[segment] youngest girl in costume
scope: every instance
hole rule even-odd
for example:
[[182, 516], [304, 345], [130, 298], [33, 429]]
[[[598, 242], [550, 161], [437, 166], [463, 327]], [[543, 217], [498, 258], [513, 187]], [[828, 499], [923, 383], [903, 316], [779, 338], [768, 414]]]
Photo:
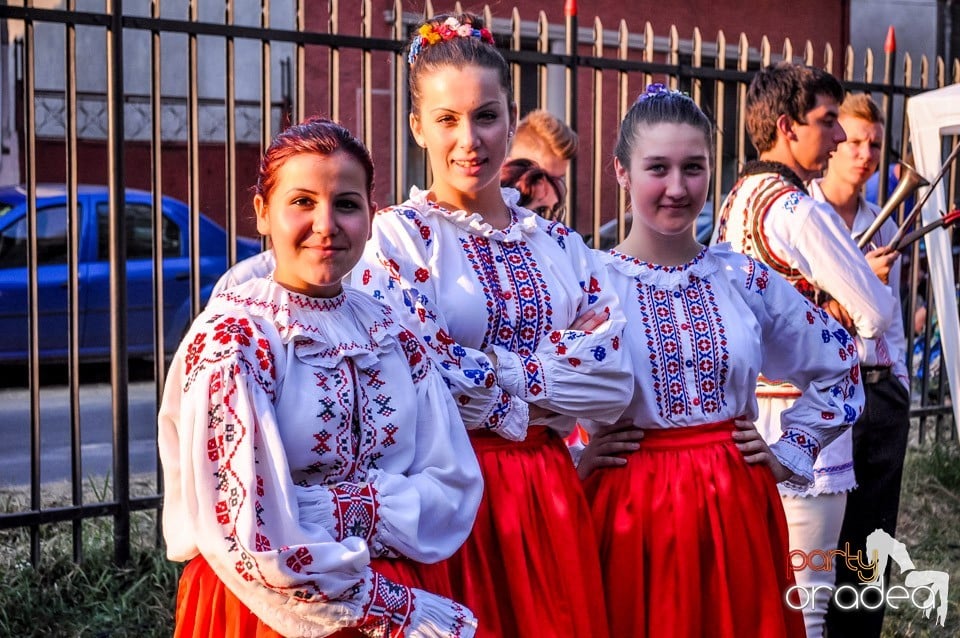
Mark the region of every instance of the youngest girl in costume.
[[340, 282], [359, 259], [371, 227], [373, 167], [365, 147], [344, 128], [328, 120], [313, 119], [285, 130], [274, 140], [261, 161], [254, 202], [259, 232], [270, 237], [277, 263], [267, 276], [250, 278], [214, 297], [189, 330], [172, 362], [159, 413], [159, 447], [166, 489], [162, 522], [169, 559], [188, 562], [179, 583], [175, 637], [252, 638], [351, 636], [452, 638], [473, 635], [477, 623], [467, 608], [428, 591], [449, 591], [449, 583], [424, 583], [417, 574], [417, 562], [435, 562], [452, 555], [469, 533], [483, 492], [479, 469], [457, 409], [419, 340], [399, 324], [388, 307]]
[[[792, 582], [785, 520], [776, 481], [809, 482], [818, 451], [853, 423], [862, 409], [856, 350], [847, 333], [826, 314], [808, 303], [790, 284], [763, 265], [722, 246], [707, 248], [697, 242], [691, 229], [703, 205], [710, 183], [712, 125], [690, 97], [654, 84], [632, 106], [621, 126], [615, 154], [617, 182], [630, 193], [634, 220], [628, 237], [604, 258], [628, 320], [623, 339], [635, 366], [634, 396], [619, 425], [626, 429], [597, 428], [577, 468], [585, 482], [599, 542], [611, 636], [680, 637], [804, 636], [802, 616], [784, 603]], [[757, 416], [756, 381], [759, 374], [789, 380], [804, 391], [794, 408], [782, 414], [782, 439], [768, 447], [751, 422]]]

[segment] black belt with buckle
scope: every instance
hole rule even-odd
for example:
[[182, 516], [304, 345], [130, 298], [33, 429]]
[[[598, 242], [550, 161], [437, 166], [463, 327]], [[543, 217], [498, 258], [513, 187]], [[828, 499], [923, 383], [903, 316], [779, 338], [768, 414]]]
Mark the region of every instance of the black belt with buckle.
[[875, 384], [891, 377], [891, 366], [861, 366], [861, 376], [863, 384]]

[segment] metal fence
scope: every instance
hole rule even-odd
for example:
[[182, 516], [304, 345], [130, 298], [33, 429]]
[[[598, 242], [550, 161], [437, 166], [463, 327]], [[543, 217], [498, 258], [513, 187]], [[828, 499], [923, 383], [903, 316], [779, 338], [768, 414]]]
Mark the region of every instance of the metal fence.
[[[198, 221], [202, 203], [201, 153], [214, 153], [223, 169], [217, 180], [231, 263], [236, 257], [234, 237], [243, 231], [243, 193], [254, 172], [238, 165], [242, 144], [252, 145], [256, 155], [284, 123], [321, 111], [354, 127], [374, 152], [378, 173], [377, 200], [391, 203], [428, 177], [425, 156], [408, 138], [403, 44], [422, 15], [405, 11], [401, 0], [377, 17], [371, 1], [325, 3], [261, 1], [253, 22], [240, 23], [232, 0], [220, 3], [219, 16], [201, 18], [200, 0], [184, 0], [185, 17], [165, 15], [158, 1], [140, 3], [137, 16], [119, 0], [109, 0], [102, 12], [80, 11], [72, 0], [62, 10], [0, 4], [0, 20], [22, 33], [12, 63], [15, 73], [16, 140], [21, 175], [28, 197], [29, 359], [26, 366], [30, 400], [30, 507], [24, 511], [0, 513], [0, 529], [28, 528], [33, 562], [39, 561], [43, 525], [72, 523], [75, 560], [82, 560], [82, 521], [95, 517], [113, 517], [116, 560], [123, 562], [130, 556], [130, 514], [160, 508], [162, 485], [151, 495], [134, 497], [130, 494], [127, 342], [125, 245], [127, 234], [122, 209], [126, 185], [139, 180], [153, 193], [153, 237], [162, 237], [160, 193], [180, 192], [191, 210], [191, 297], [194, 314], [203, 302], [199, 280]], [[879, 191], [885, 193], [891, 150], [907, 148], [906, 101], [921, 91], [960, 81], [960, 61], [918, 60], [887, 50], [878, 64], [872, 51], [835, 53], [828, 47], [818, 55], [809, 42], [795, 50], [790, 40], [775, 54], [766, 38], [751, 44], [744, 35], [729, 43], [723, 32], [706, 42], [698, 30], [683, 37], [676, 28], [659, 37], [648, 23], [642, 32], [630, 32], [625, 24], [581, 23], [577, 16], [567, 16], [564, 24], [551, 24], [542, 11], [536, 20], [522, 20], [518, 11], [494, 15], [488, 6], [483, 11], [510, 63], [521, 112], [540, 106], [565, 116], [581, 135], [581, 155], [572, 163], [567, 196], [572, 225], [586, 236], [599, 237], [601, 224], [614, 219], [622, 238], [626, 209], [625, 194], [615, 187], [609, 157], [619, 121], [639, 89], [654, 80], [688, 92], [717, 123], [712, 201], [719, 203], [752, 152], [745, 135], [743, 107], [752, 72], [771, 62], [786, 58], [822, 66], [844, 79], [847, 89], [872, 93], [882, 105], [888, 121]], [[61, 172], [52, 171], [68, 190], [68, 228], [78, 228], [77, 188], [80, 182], [80, 150], [98, 142], [110, 195], [109, 236], [113, 491], [98, 502], [84, 503], [80, 386], [78, 233], [71, 233], [67, 259], [70, 351], [66, 363], [70, 402], [72, 505], [46, 508], [41, 501], [41, 406], [37, 289], [37, 184], [51, 179], [41, 150], [56, 145]], [[920, 440], [953, 436], [945, 384], [925, 373], [914, 409]], [[50, 33], [56, 33], [63, 88], [38, 87], [37, 52], [50, 53]], [[166, 367], [162, 303], [154, 303], [154, 374], [158, 403]], [[905, 317], [914, 317], [924, 258], [918, 247], [912, 253]], [[185, 92], [172, 98], [164, 89], [164, 68], [174, 50]], [[78, 89], [78, 74], [92, 66], [105, 70], [105, 87], [101, 94]], [[162, 242], [153, 241], [154, 300], [161, 301], [164, 293]], [[164, 182], [172, 144], [186, 161], [182, 185]], [[85, 103], [102, 104], [102, 134], [85, 133]], [[133, 137], [148, 150], [146, 165], [126, 162]], [[82, 51], [78, 36], [104, 45], [99, 60]], [[957, 205], [957, 168], [947, 177], [948, 200]], [[932, 355], [928, 345], [909, 362], [925, 369]], [[166, 130], [172, 108], [183, 125]], [[929, 321], [920, 329], [929, 345], [934, 328]], [[341, 14], [357, 27], [350, 33], [341, 29]], [[211, 142], [203, 117], [218, 126]], [[130, 90], [131, 79], [145, 83], [146, 91]], [[270, 22], [282, 4], [284, 24]], [[133, 57], [140, 66], [124, 73]], [[237, 91], [251, 92], [254, 98], [238, 98]], [[214, 63], [204, 56], [216, 50]]]

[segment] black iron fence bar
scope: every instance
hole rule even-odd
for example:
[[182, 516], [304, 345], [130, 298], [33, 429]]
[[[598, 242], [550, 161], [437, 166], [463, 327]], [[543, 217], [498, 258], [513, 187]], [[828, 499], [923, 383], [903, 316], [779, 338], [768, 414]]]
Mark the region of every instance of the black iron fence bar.
[[[152, 247], [154, 306], [154, 380], [166, 379], [166, 331], [164, 317], [165, 295], [162, 240], [157, 239], [163, 237], [162, 176], [162, 65], [161, 32], [154, 29], [151, 33], [151, 92], [150, 97], [151, 119], [151, 218], [154, 238]], [[162, 494], [164, 490], [159, 449], [155, 449], [156, 477], [157, 493]], [[235, 142], [232, 138], [230, 126], [234, 117], [232, 110], [227, 109], [227, 156], [230, 157], [229, 149]], [[164, 385], [158, 381], [154, 386], [155, 405], [160, 406]], [[155, 541], [159, 547], [162, 542], [162, 531], [158, 509], [157, 523], [155, 527]], [[227, 214], [228, 229], [232, 222], [234, 236], [236, 227], [234, 209], [228, 209]], [[154, 18], [159, 16], [160, 2], [152, 2], [151, 13]], [[232, 41], [228, 41], [228, 50], [232, 52]]]
[[270, 107], [271, 97], [270, 52], [272, 39], [265, 34], [270, 30], [269, 0], [260, 0], [260, 38], [261, 43], [260, 52], [260, 77], [261, 81], [260, 98], [261, 113], [260, 122], [260, 148], [265, 150], [269, 146], [271, 139], [271, 112]]
[[[896, 60], [896, 51], [889, 34], [884, 46], [884, 59], [883, 84], [886, 89], [893, 84], [894, 67]], [[884, 126], [884, 132], [881, 145], [881, 157], [888, 157], [893, 137], [893, 126]], [[889, 114], [892, 110], [892, 92], [888, 90], [883, 90], [880, 105], [883, 112]], [[878, 177], [878, 193], [887, 193], [888, 176], [886, 170], [880, 170]]]
[[[617, 75], [618, 107], [618, 122], [622, 121], [632, 103], [629, 88], [629, 74], [621, 70]], [[626, 232], [626, 221], [627, 191], [623, 188], [617, 188], [617, 232], [618, 244], [624, 240]], [[625, 21], [621, 20], [620, 22], [618, 55], [619, 59], [626, 59], [629, 54], [628, 43], [629, 34], [627, 30]]]
[[[25, 165], [24, 176], [27, 187], [27, 207], [28, 279], [27, 296], [29, 324], [28, 335], [28, 382], [30, 399], [30, 438], [31, 460], [30, 469], [31, 509], [40, 510], [41, 469], [40, 464], [41, 446], [40, 413], [39, 342], [38, 283], [37, 279], [38, 249], [36, 222], [37, 209], [36, 194], [36, 173], [29, 160]], [[35, 85], [35, 38], [33, 21], [27, 20], [24, 24], [24, 39], [22, 49], [22, 60], [24, 91], [27, 96], [31, 95]], [[24, 104], [23, 115], [25, 138], [25, 151], [29, 158], [36, 156], [36, 138], [34, 127], [36, 120], [35, 106], [32, 100], [27, 99]], [[40, 555], [39, 526], [33, 525], [30, 529], [30, 550], [32, 563], [37, 565]]]
[[[306, 47], [302, 41], [298, 41], [295, 46], [296, 70], [296, 106], [293, 116], [294, 121], [300, 121], [306, 117]], [[306, 23], [305, 0], [297, 0], [296, 4], [297, 26], [297, 31], [301, 33], [306, 32]]]
[[[564, 41], [566, 58], [562, 63], [565, 67], [565, 78], [564, 76], [566, 102], [564, 106], [565, 120], [575, 133], [578, 128], [576, 115], [579, 101], [578, 80], [579, 63], [577, 54], [579, 45], [577, 8], [575, 0], [567, 0], [564, 7], [565, 25]], [[571, 158], [568, 166], [566, 184], [567, 188], [566, 209], [571, 212], [578, 199], [578, 161], [576, 154]]]
[[[361, 94], [362, 130], [363, 140], [367, 148], [373, 148], [374, 143], [373, 126], [373, 112], [372, 93], [374, 85], [373, 78], [373, 52], [364, 48], [361, 52], [361, 67], [362, 89]], [[362, 5], [361, 28], [361, 35], [365, 37], [371, 36], [373, 32], [373, 15], [371, 0], [364, 0]]]
[[[238, 233], [238, 204], [236, 194], [237, 167], [236, 162], [236, 110], [235, 39], [228, 35], [225, 39], [225, 108], [225, 186], [226, 206], [227, 254], [228, 264], [234, 264], [237, 260], [237, 251], [236, 240]], [[225, 4], [225, 21], [229, 26], [234, 24], [234, 0], [228, 0]], [[303, 48], [298, 44], [298, 51]]]
[[[75, 25], [65, 25], [65, 135], [68, 224], [68, 370], [69, 390], [71, 463], [71, 501], [74, 506], [83, 505], [82, 481], [82, 462], [81, 427], [79, 405], [79, 346], [80, 342], [79, 281], [80, 220], [78, 202], [77, 131], [76, 32]], [[79, 521], [74, 521], [72, 528], [73, 561], [80, 562], [83, 554], [82, 527]], [[68, 0], [68, 9], [74, 9], [75, 0]]]
[[162, 498], [159, 494], [155, 495], [129, 498], [126, 508], [117, 500], [92, 503], [78, 506], [58, 507], [42, 509], [38, 508], [28, 512], [11, 513], [0, 515], [0, 529], [11, 529], [27, 527], [36, 528], [41, 525], [52, 524], [111, 516], [117, 517], [126, 512], [128, 519], [131, 512], [158, 509], [162, 502]]
[[[393, 102], [393, 146], [395, 155], [394, 160], [393, 189], [395, 198], [399, 201], [403, 199], [406, 192], [406, 178], [408, 162], [406, 138], [407, 119], [406, 114], [406, 105], [409, 99], [406, 81], [406, 63], [398, 53], [400, 63], [394, 64], [393, 81], [393, 87], [395, 98]], [[406, 37], [401, 0], [394, 0], [392, 34], [394, 43], [403, 43]]]
[[[189, 105], [189, 98], [185, 96], [163, 96], [156, 98], [153, 93], [149, 94], [129, 93], [122, 97], [125, 104], [148, 104], [152, 107], [155, 100], [161, 105]], [[77, 91], [76, 95], [79, 100], [93, 101], [97, 100], [106, 102], [107, 98], [104, 93], [84, 91]], [[226, 98], [208, 98], [198, 97], [198, 106], [217, 106], [225, 104]], [[64, 91], [47, 89], [36, 89], [33, 94], [37, 97], [58, 97], [63, 95]], [[242, 99], [233, 99], [234, 106], [260, 106], [260, 100]], [[281, 99], [271, 104], [271, 108], [278, 108], [283, 106], [285, 102]], [[160, 49], [158, 45], [158, 54]]]
[[118, 505], [114, 517], [114, 557], [118, 564], [127, 564], [130, 555], [129, 474], [128, 358], [126, 244], [124, 143], [124, 104], [122, 0], [110, 0], [111, 22], [106, 34], [106, 45], [108, 112], [107, 144], [109, 229], [110, 311], [110, 369], [112, 397], [114, 495]]
[[[196, 316], [202, 309], [200, 278], [200, 193], [199, 178], [200, 174], [199, 159], [199, 72], [198, 35], [194, 33], [187, 33], [187, 162], [188, 180], [187, 189], [189, 225], [189, 247], [191, 316]], [[199, 15], [199, 0], [190, 0], [188, 4], [189, 17], [192, 22], [197, 20]]]

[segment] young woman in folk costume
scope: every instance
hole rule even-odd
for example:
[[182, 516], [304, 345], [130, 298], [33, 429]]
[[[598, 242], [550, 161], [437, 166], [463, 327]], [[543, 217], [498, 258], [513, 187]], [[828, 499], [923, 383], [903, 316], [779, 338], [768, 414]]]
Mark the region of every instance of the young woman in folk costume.
[[478, 614], [479, 636], [606, 637], [607, 633], [595, 542], [583, 491], [562, 438], [583, 415], [613, 423], [629, 401], [633, 377], [620, 345], [623, 321], [596, 255], [575, 232], [517, 205], [517, 191], [499, 188], [500, 169], [517, 120], [508, 67], [478, 17], [440, 16], [421, 25], [410, 46], [411, 129], [417, 142], [427, 150], [434, 179], [428, 190], [412, 189], [409, 200], [375, 215], [372, 238], [353, 277], [354, 284], [393, 305], [402, 322], [423, 340], [458, 403], [485, 478], [485, 494], [473, 531], [463, 548], [447, 562], [456, 597]]
[[[634, 397], [621, 422], [632, 423], [625, 429], [597, 427], [577, 467], [586, 484], [600, 547], [611, 636], [682, 638], [804, 635], [803, 617], [784, 603], [792, 582], [785, 517], [776, 486], [778, 481], [808, 482], [818, 451], [854, 422], [862, 409], [856, 350], [847, 332], [825, 313], [807, 302], [789, 283], [758, 262], [722, 246], [707, 248], [698, 243], [691, 231], [710, 187], [712, 126], [690, 97], [654, 84], [633, 105], [621, 125], [614, 161], [618, 182], [630, 195], [634, 220], [628, 237], [604, 258], [628, 322], [623, 341], [635, 365]], [[781, 418], [782, 438], [768, 447], [752, 423], [758, 412], [755, 390], [758, 374], [793, 382], [804, 394]]]
[[400, 325], [391, 309], [340, 281], [358, 261], [371, 226], [373, 167], [366, 148], [344, 128], [328, 120], [311, 119], [280, 133], [262, 157], [254, 200], [258, 230], [271, 239], [277, 265], [267, 276], [251, 278], [214, 297], [193, 324], [172, 362], [159, 413], [159, 446], [165, 481], [163, 527], [169, 558], [187, 563], [180, 581], [175, 636], [211, 638], [273, 638], [283, 636], [457, 637], [474, 635], [475, 619], [464, 606], [425, 590], [449, 590], [449, 583], [421, 581], [414, 562], [435, 562], [449, 557], [468, 535], [481, 497], [483, 482], [456, 406], [418, 339]]

